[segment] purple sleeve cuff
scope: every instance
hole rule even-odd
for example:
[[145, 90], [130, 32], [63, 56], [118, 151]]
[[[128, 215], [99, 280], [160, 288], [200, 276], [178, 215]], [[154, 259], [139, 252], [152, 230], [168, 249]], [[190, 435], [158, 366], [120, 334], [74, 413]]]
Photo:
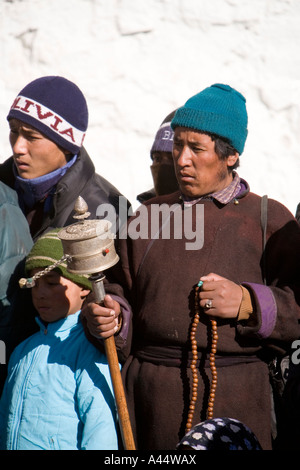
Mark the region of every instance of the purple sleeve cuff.
[[115, 301], [119, 303], [122, 310], [122, 324], [121, 329], [119, 333], [119, 336], [125, 341], [126, 341], [128, 334], [130, 322], [131, 314], [131, 310], [128, 304], [122, 298], [118, 296], [113, 294], [109, 294]]
[[256, 332], [252, 330], [255, 335], [261, 338], [266, 338], [270, 336], [275, 327], [277, 315], [277, 307], [276, 302], [271, 289], [267, 286], [259, 284], [253, 283], [242, 283], [242, 285], [250, 290], [255, 301], [256, 306], [256, 310], [258, 318], [258, 325], [256, 328]]

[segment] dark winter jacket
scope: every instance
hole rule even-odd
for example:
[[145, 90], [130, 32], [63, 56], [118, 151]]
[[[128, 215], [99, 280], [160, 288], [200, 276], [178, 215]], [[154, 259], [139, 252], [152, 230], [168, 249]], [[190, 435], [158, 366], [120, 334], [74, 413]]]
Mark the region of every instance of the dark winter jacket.
[[[44, 212], [44, 201], [39, 203], [35, 209], [34, 214], [26, 214], [34, 241], [47, 230], [51, 228], [57, 228], [66, 226], [75, 222], [73, 218], [74, 212], [74, 204], [79, 195], [88, 203], [88, 209], [91, 214], [89, 218], [96, 218], [96, 214], [98, 207], [102, 204], [109, 204], [116, 209], [116, 214], [119, 214], [119, 198], [122, 196], [121, 203], [127, 209], [129, 203], [111, 183], [95, 172], [94, 164], [84, 148], [82, 148], [79, 153], [75, 163], [72, 165], [58, 183], [53, 198], [50, 211], [47, 213]], [[10, 158], [0, 165], [0, 180], [14, 189], [15, 184], [15, 179], [13, 171], [13, 160], [11, 156]], [[122, 213], [126, 214], [126, 209]]]

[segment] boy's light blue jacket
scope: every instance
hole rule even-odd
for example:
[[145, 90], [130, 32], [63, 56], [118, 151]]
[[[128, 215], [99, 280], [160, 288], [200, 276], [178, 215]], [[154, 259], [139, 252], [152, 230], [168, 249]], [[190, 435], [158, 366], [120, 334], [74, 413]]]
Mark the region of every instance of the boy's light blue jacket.
[[106, 357], [87, 340], [79, 317], [80, 311], [71, 315], [62, 320], [48, 324], [47, 329], [39, 319], [40, 331], [21, 343], [15, 350], [10, 358], [8, 375], [0, 404], [0, 448], [16, 450], [53, 449], [69, 450], [74, 449], [117, 449], [116, 412], [109, 371]]

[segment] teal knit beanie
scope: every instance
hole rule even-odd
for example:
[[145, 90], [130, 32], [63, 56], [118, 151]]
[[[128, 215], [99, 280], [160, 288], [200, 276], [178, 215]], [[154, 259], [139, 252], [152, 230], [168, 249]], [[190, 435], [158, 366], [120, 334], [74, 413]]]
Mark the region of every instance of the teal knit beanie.
[[[41, 236], [35, 243], [26, 258], [25, 265], [25, 272], [26, 276], [30, 276], [30, 271], [37, 268], [46, 269], [43, 273], [39, 273], [37, 277], [41, 277], [41, 274], [46, 274], [50, 270], [54, 269], [59, 272], [60, 275], [85, 288], [91, 290], [92, 286], [88, 274], [86, 275], [70, 273], [67, 268], [67, 264], [66, 259], [62, 260], [64, 256], [62, 243], [57, 234], [62, 229], [54, 229]], [[22, 280], [19, 281], [20, 285], [24, 287], [32, 287], [34, 284], [35, 277]]]
[[212, 133], [227, 139], [240, 155], [243, 151], [247, 135], [247, 126], [248, 120], [246, 106], [246, 100], [243, 95], [234, 89], [227, 85], [221, 84], [214, 84], [189, 99], [183, 106], [178, 109], [171, 123], [173, 130], [177, 127], [185, 127], [199, 131]]

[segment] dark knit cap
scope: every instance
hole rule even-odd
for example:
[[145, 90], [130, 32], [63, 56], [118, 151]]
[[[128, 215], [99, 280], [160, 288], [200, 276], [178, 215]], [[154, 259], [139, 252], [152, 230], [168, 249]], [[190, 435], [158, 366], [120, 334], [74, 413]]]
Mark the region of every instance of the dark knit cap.
[[226, 451], [231, 450], [262, 450], [261, 446], [257, 438], [250, 428], [241, 422], [235, 419], [225, 417], [223, 418], [215, 418], [204, 421], [194, 426], [184, 437], [177, 446], [177, 450], [183, 447], [188, 447], [195, 450], [222, 450]]
[[[25, 265], [25, 272], [26, 276], [30, 276], [30, 271], [37, 268], [43, 269], [51, 267], [61, 260], [64, 256], [62, 243], [57, 234], [62, 229], [54, 229], [42, 235], [35, 243], [26, 258]], [[54, 269], [60, 273], [60, 275], [83, 287], [91, 290], [92, 286], [88, 275], [70, 273], [67, 268], [67, 261], [65, 260], [57, 265]], [[29, 283], [30, 279], [28, 279]]]
[[189, 99], [183, 106], [178, 109], [171, 123], [171, 128], [181, 127], [185, 127], [199, 131], [212, 133], [227, 139], [240, 155], [243, 151], [247, 135], [247, 126], [248, 120], [246, 106], [246, 100], [243, 95], [234, 89], [227, 85], [221, 84], [214, 84]]
[[78, 153], [82, 145], [88, 125], [88, 110], [86, 100], [80, 89], [72, 82], [62, 77], [56, 76], [45, 76], [37, 79], [31, 82], [22, 89], [14, 101], [7, 117], [8, 120], [14, 118], [32, 126], [58, 145], [74, 154]]
[[173, 146], [173, 140], [174, 132], [171, 126], [171, 122], [177, 110], [175, 110], [167, 116], [163, 121], [160, 126], [157, 132], [150, 152], [150, 156], [152, 157], [153, 152], [159, 151], [166, 152], [172, 152]]

